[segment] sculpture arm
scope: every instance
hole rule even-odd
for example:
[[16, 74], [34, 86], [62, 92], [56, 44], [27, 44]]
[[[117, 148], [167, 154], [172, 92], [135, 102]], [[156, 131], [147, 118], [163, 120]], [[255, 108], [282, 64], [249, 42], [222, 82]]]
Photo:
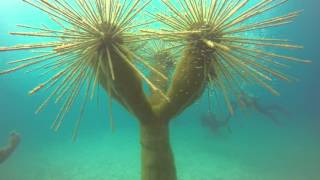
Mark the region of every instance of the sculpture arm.
[[[173, 79], [168, 88], [166, 95], [169, 99], [169, 101], [164, 98], [148, 98], [144, 92], [142, 80], [138, 72], [126, 61], [122, 57], [117, 55], [117, 53], [112, 53], [113, 67], [115, 79], [111, 81], [113, 96], [115, 98], [131, 112], [136, 116], [138, 120], [144, 123], [154, 123], [153, 119], [157, 119], [161, 121], [168, 121], [177, 115], [199, 98], [202, 94], [207, 82], [206, 71], [206, 57], [203, 57], [200, 51], [194, 51], [191, 47], [185, 49], [184, 54], [175, 71]], [[108, 90], [108, 83], [109, 79], [105, 77], [100, 77], [100, 82], [105, 89]], [[154, 83], [158, 86], [163, 83], [168, 83], [163, 81]], [[165, 91], [167, 85], [163, 87], [158, 88]], [[162, 97], [153, 92], [153, 96]]]
[[174, 74], [173, 79], [167, 92], [167, 95], [170, 101], [164, 101], [158, 106], [154, 107], [156, 113], [161, 119], [170, 120], [192, 104], [201, 96], [205, 88], [207, 81], [207, 74], [206, 57], [203, 57], [200, 51], [193, 51], [190, 47], [185, 50], [182, 60], [178, 64]]

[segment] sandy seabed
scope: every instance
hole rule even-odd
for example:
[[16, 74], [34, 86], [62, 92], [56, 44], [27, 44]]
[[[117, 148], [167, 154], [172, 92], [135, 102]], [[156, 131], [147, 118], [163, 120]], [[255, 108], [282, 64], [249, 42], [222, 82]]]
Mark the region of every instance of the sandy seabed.
[[[282, 127], [277, 127], [269, 124], [263, 125], [252, 124], [239, 127], [233, 127], [232, 135], [224, 132], [219, 135], [214, 135], [208, 130], [192, 124], [183, 125], [177, 122], [172, 125], [172, 143], [175, 155], [177, 169], [179, 180], [316, 180], [320, 179], [320, 143], [318, 142], [319, 134], [315, 128], [302, 128], [298, 125], [293, 125]], [[115, 133], [99, 135], [95, 134], [80, 137], [79, 141], [73, 145], [69, 139], [64, 141], [53, 140], [48, 142], [23, 142], [12, 158], [0, 166], [0, 180], [139, 180], [140, 168], [140, 153], [137, 132], [121, 129]]]

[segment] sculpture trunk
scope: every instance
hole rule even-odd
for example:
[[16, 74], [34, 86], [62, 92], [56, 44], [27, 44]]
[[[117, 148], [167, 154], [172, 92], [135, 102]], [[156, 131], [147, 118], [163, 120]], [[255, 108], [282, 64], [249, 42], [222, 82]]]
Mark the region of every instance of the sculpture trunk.
[[169, 130], [168, 123], [164, 123], [160, 125], [147, 125], [141, 124], [140, 127], [141, 156], [141, 180], [175, 180], [177, 179], [175, 166], [173, 154], [171, 148], [169, 137]]
[[[134, 68], [127, 63], [122, 57], [111, 51], [112, 60], [115, 79], [111, 80], [109, 74], [102, 74], [99, 80], [104, 88], [133, 114], [134, 114], [139, 121], [140, 125], [141, 159], [141, 180], [176, 180], [177, 178], [173, 154], [170, 143], [169, 136], [169, 123], [171, 119], [193, 103], [203, 92], [206, 82], [206, 58], [201, 51], [197, 51], [195, 47], [191, 46], [185, 50], [183, 57], [178, 66], [175, 72], [172, 83], [166, 93], [171, 101], [165, 101], [160, 98], [155, 90], [150, 98], [147, 97], [144, 92], [142, 84], [141, 78]], [[163, 91], [167, 90], [167, 86], [159, 87]], [[155, 84], [160, 83], [156, 80]]]

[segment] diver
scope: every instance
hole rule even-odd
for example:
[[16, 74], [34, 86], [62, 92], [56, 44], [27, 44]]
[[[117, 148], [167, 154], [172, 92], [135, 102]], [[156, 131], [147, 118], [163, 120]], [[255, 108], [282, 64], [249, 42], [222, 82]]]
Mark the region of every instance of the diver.
[[0, 164], [4, 162], [4, 161], [10, 157], [10, 156], [15, 150], [20, 142], [20, 135], [16, 132], [14, 131], [10, 133], [9, 141], [7, 145], [5, 147], [1, 148], [0, 149]]
[[[278, 125], [281, 123], [275, 113], [278, 112], [288, 115], [288, 113], [284, 108], [280, 106], [275, 104], [271, 105], [265, 105], [261, 104], [258, 97], [251, 94], [244, 93], [242, 90], [239, 94], [238, 99], [239, 103], [233, 102], [232, 104], [235, 111], [238, 108], [238, 104], [240, 104], [240, 106], [246, 109], [251, 109], [265, 116], [271, 120], [274, 123]], [[231, 115], [229, 115], [227, 119], [231, 119]]]
[[229, 127], [229, 122], [230, 118], [227, 118], [223, 120], [219, 120], [213, 112], [209, 111], [208, 113], [202, 115], [201, 119], [201, 123], [203, 127], [204, 126], [208, 128], [214, 133], [218, 133], [221, 128], [227, 128], [230, 134], [232, 132], [230, 126]]

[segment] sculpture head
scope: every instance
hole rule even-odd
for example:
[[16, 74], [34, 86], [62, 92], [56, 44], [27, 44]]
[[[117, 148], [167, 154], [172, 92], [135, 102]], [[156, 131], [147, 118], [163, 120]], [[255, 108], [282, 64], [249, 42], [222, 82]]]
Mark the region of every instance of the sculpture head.
[[[55, 1], [25, 0], [25, 2], [47, 14], [51, 19], [61, 29], [50, 29], [47, 27], [33, 27], [26, 25], [16, 25], [26, 30], [33, 30], [36, 32], [12, 32], [10, 35], [41, 38], [45, 43], [28, 44], [9, 47], [1, 47], [0, 51], [19, 51], [42, 50], [47, 52], [23, 59], [11, 61], [9, 64], [14, 66], [13, 68], [0, 72], [0, 75], [6, 74], [23, 69], [32, 68], [28, 71], [40, 71], [45, 69], [44, 75], [50, 73], [50, 78], [37, 86], [28, 93], [32, 95], [43, 89], [47, 89], [52, 90], [50, 94], [39, 107], [36, 111], [37, 114], [46, 107], [49, 102], [62, 103], [60, 111], [52, 125], [53, 130], [58, 130], [64, 119], [65, 114], [70, 111], [72, 104], [79, 98], [80, 91], [84, 91], [85, 95], [81, 103], [81, 117], [77, 121], [75, 131], [77, 135], [78, 126], [82, 117], [83, 112], [88, 101], [93, 98], [99, 83], [103, 82], [108, 93], [115, 98], [113, 87], [116, 78], [114, 70], [114, 63], [120, 60], [125, 62], [144, 79], [155, 88], [153, 84], [144, 77], [142, 72], [131, 62], [134, 57], [139, 63], [149, 67], [131, 48], [132, 44], [138, 41], [144, 41], [145, 37], [134, 30], [147, 22], [139, 23], [135, 20], [140, 13], [151, 1], [142, 2], [141, 0], [120, 2], [119, 0], [105, 1], [98, 0], [90, 1], [76, 1], [72, 4], [66, 1]], [[163, 78], [167, 78], [152, 67], [151, 70], [159, 74]], [[46, 38], [52, 38], [53, 41], [48, 42]]]
[[290, 77], [279, 70], [283, 67], [285, 63], [290, 61], [304, 63], [310, 63], [310, 61], [272, 52], [269, 49], [300, 49], [302, 46], [291, 44], [286, 40], [271, 38], [263, 38], [256, 36], [247, 36], [262, 29], [266, 29], [289, 23], [302, 12], [300, 11], [292, 12], [282, 16], [277, 16], [265, 19], [263, 15], [284, 4], [285, 1], [278, 0], [274, 1], [262, 1], [258, 2], [254, 5], [250, 5], [248, 0], [238, 1], [222, 1], [215, 0], [211, 1], [205, 0], [170, 1], [162, 0], [170, 13], [157, 13], [153, 16], [166, 27], [156, 33], [150, 32], [168, 41], [179, 43], [187, 51], [196, 53], [201, 52], [197, 57], [204, 61], [203, 73], [207, 76], [207, 85], [210, 90], [222, 92], [225, 101], [230, 112], [233, 113], [233, 109], [229, 99], [233, 96], [238, 96], [241, 83], [256, 84], [266, 89], [274, 95], [280, 95], [270, 84], [275, 78], [286, 81], [291, 81]]

